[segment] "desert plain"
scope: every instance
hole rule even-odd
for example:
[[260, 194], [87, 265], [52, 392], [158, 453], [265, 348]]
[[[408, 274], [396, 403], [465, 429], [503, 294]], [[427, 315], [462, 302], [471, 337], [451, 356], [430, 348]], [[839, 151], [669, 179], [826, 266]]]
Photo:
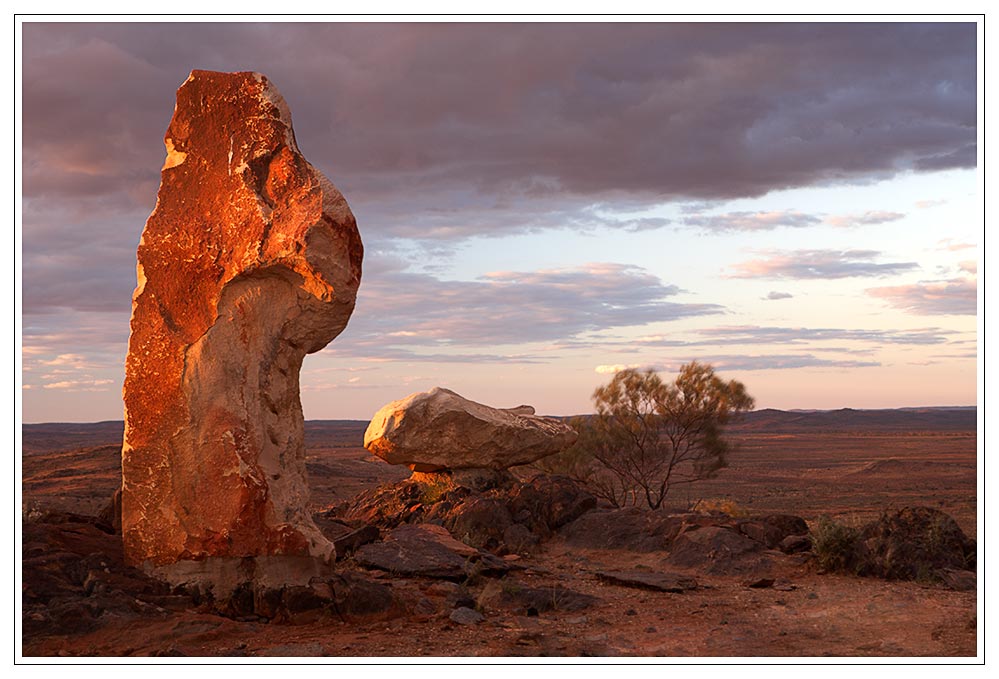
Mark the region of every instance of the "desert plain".
[[[747, 561], [709, 554], [700, 563], [671, 560], [667, 549], [629, 548], [629, 534], [587, 529], [611, 524], [568, 524], [529, 549], [502, 552], [503, 572], [472, 573], [458, 578], [392, 572], [360, 564], [349, 552], [340, 556], [338, 571], [369, 588], [392, 595], [390, 604], [369, 607], [354, 600], [341, 611], [306, 612], [289, 621], [220, 614], [183, 593], [158, 590], [122, 563], [121, 538], [96, 519], [120, 482], [121, 422], [90, 424], [43, 424], [23, 426], [23, 652], [25, 656], [533, 657], [758, 657], [975, 656], [977, 651], [977, 599], [974, 587], [954, 588], [935, 581], [894, 581], [823, 570], [812, 553], [763, 550]], [[977, 531], [977, 477], [976, 412], [975, 408], [808, 412], [756, 411], [728, 430], [736, 449], [719, 475], [672, 494], [660, 514], [692, 511], [733, 521], [786, 513], [803, 518], [812, 530], [822, 516], [855, 526], [902, 507], [925, 506], [945, 512], [973, 539]], [[311, 509], [319, 517], [366, 491], [407, 478], [409, 470], [375, 458], [361, 446], [366, 421], [307, 421], [306, 426]], [[688, 585], [663, 591], [662, 578], [642, 576], [663, 576]], [[477, 611], [473, 621], [451, 615], [456, 609]], [[599, 506], [577, 521], [602, 513], [615, 514]], [[632, 582], [615, 581], [613, 574], [630, 574]], [[648, 509], [624, 512], [644, 516]]]

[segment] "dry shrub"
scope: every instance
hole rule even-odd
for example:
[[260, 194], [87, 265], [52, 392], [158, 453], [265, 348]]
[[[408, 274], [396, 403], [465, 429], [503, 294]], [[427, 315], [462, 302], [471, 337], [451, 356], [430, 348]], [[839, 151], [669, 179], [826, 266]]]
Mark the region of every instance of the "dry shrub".
[[733, 518], [746, 518], [750, 516], [750, 512], [733, 500], [722, 498], [709, 498], [699, 500], [691, 506], [691, 511], [706, 512], [712, 512], [724, 514]]
[[821, 516], [813, 527], [810, 533], [812, 544], [812, 550], [816, 557], [820, 567], [828, 571], [845, 571], [853, 561], [853, 557], [859, 532], [856, 527], [837, 522], [827, 516]]

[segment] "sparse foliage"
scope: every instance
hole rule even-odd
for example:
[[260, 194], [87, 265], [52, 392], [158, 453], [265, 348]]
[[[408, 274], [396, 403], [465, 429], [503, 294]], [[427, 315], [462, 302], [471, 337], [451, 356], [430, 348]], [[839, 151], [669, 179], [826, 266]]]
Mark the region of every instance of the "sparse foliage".
[[828, 571], [845, 571], [854, 557], [854, 552], [859, 535], [859, 531], [856, 527], [837, 522], [827, 516], [822, 515], [811, 529], [810, 534], [812, 545], [812, 550], [816, 556], [820, 567]]
[[592, 397], [598, 414], [572, 422], [581, 436], [574, 447], [548, 464], [584, 483], [597, 495], [617, 506], [643, 501], [651, 508], [659, 508], [673, 487], [712, 477], [726, 465], [730, 444], [723, 438], [723, 427], [735, 416], [752, 408], [754, 403], [741, 382], [721, 380], [711, 366], [693, 362], [683, 366], [674, 382], [668, 385], [653, 371], [622, 370], [608, 384], [597, 388]]

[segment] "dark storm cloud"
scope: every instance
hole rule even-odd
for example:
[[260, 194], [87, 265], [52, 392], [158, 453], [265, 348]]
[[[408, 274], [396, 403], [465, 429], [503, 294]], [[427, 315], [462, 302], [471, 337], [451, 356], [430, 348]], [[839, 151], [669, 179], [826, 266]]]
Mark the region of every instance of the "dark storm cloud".
[[[24, 31], [25, 194], [67, 197], [92, 194], [149, 195], [137, 185], [155, 183], [174, 92], [192, 68], [262, 71], [278, 84], [294, 110], [298, 139], [307, 156], [361, 203], [390, 196], [403, 205], [410, 196], [464, 187], [489, 197], [508, 194], [593, 196], [620, 193], [656, 200], [680, 198], [721, 199], [760, 195], [774, 189], [892, 174], [902, 169], [973, 167], [976, 135], [975, 24], [840, 24], [25, 24]], [[396, 223], [378, 225], [391, 232]]]
[[[696, 209], [781, 188], [888, 177], [900, 171], [973, 167], [976, 153], [975, 24], [235, 24], [25, 23], [23, 27], [23, 265], [25, 340], [66, 355], [64, 345], [105, 346], [105, 327], [89, 329], [81, 312], [123, 321], [112, 344], [124, 348], [138, 237], [155, 200], [175, 91], [192, 69], [263, 71], [277, 84], [293, 110], [297, 139], [306, 157], [337, 183], [350, 202], [369, 247], [400, 238], [432, 240], [442, 253], [459, 239], [552, 229], [637, 231], [666, 227], [668, 219], [641, 216], [644, 208], [667, 201], [687, 201]], [[368, 260], [358, 310], [392, 317], [388, 332], [415, 332], [427, 346], [496, 344], [566, 339], [588, 331], [721, 312], [721, 306], [670, 301], [680, 291], [637, 269], [509, 274], [468, 283], [395, 269], [380, 282]], [[344, 335], [372, 341], [381, 330], [372, 324]], [[853, 268], [891, 267], [861, 261]]]
[[874, 277], [891, 275], [908, 271], [918, 267], [915, 262], [896, 262], [880, 263], [873, 261], [883, 253], [870, 250], [801, 250], [787, 251], [770, 250], [760, 252], [764, 257], [739, 263], [733, 265], [734, 273], [730, 274], [729, 278], [800, 279], [838, 279], [852, 277]]

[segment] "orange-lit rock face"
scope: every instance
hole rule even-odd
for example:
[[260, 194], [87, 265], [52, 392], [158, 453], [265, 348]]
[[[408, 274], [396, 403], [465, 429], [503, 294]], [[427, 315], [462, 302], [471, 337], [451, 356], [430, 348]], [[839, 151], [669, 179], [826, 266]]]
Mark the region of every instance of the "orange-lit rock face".
[[428, 392], [416, 393], [383, 406], [372, 418], [365, 433], [364, 444], [369, 451], [392, 464], [406, 465], [417, 472], [477, 469], [504, 470], [512, 466], [527, 464], [564, 450], [576, 441], [577, 433], [568, 425], [556, 419], [536, 416], [531, 406], [506, 409], [498, 409], [469, 400], [448, 389], [436, 387]]
[[165, 139], [167, 151], [156, 207], [146, 223], [138, 250], [138, 262], [124, 390], [126, 430], [123, 451], [122, 528], [127, 561], [154, 566], [207, 558], [277, 555], [329, 557], [333, 547], [318, 531], [308, 513], [299, 374], [304, 355], [320, 350], [344, 329], [352, 312], [361, 274], [362, 246], [353, 215], [340, 192], [299, 154], [287, 105], [272, 84], [260, 74], [194, 71], [177, 92], [177, 105]]

